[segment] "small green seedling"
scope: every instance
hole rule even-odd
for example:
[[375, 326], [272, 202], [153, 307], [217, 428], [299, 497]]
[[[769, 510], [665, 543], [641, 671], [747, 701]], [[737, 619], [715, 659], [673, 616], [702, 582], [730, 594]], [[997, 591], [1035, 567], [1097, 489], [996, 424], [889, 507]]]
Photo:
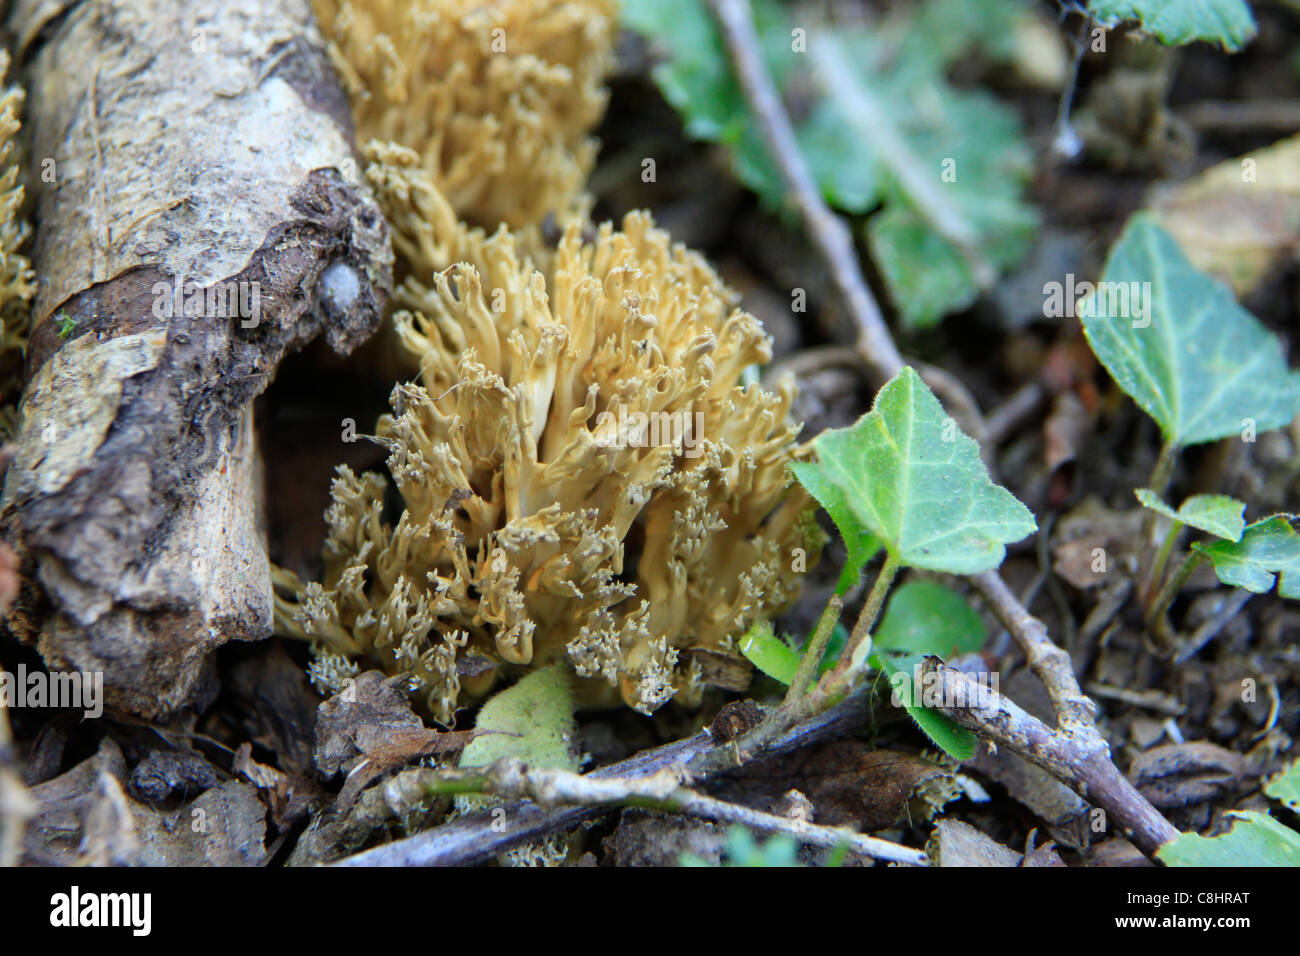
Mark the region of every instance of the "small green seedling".
[[[1137, 490], [1138, 499], [1151, 513], [1144, 529], [1144, 540], [1152, 541], [1157, 513], [1173, 522], [1162, 543], [1144, 564], [1139, 587], [1147, 625], [1163, 633], [1166, 610], [1198, 563], [1211, 559], [1222, 581], [1256, 591], [1272, 587], [1272, 572], [1294, 568], [1294, 533], [1284, 515], [1245, 526], [1244, 503], [1223, 495], [1192, 496], [1176, 511], [1162, 501], [1180, 448], [1236, 436], [1253, 441], [1258, 432], [1283, 427], [1300, 412], [1300, 374], [1288, 368], [1281, 341], [1237, 303], [1228, 287], [1192, 267], [1175, 240], [1144, 213], [1131, 218], [1110, 255], [1098, 288], [1078, 305], [1089, 346], [1117, 384], [1158, 423], [1165, 441], [1147, 488]], [[1188, 560], [1166, 577], [1167, 561], [1184, 526], [1196, 528], [1223, 540], [1197, 545]], [[1278, 591], [1285, 597], [1295, 597], [1295, 585], [1285, 584]]]
[[[870, 412], [849, 428], [824, 432], [814, 443], [818, 462], [793, 465], [796, 477], [829, 513], [849, 547], [849, 582], [856, 579], [873, 551], [884, 549], [884, 562], [836, 664], [821, 676], [811, 694], [824, 698], [842, 694], [869, 665], [900, 673], [899, 668], [926, 655], [976, 649], [983, 641], [983, 631], [945, 595], [939, 597], [933, 586], [901, 588], [889, 619], [880, 626], [890, 640], [871, 658], [873, 630], [895, 576], [902, 567], [971, 575], [999, 567], [1007, 544], [1026, 537], [1037, 529], [1033, 516], [1010, 492], [991, 481], [975, 441], [963, 434], [913, 368], [905, 368], [881, 389]], [[838, 592], [826, 609], [790, 680], [789, 701], [808, 693], [833, 632], [840, 605]], [[958, 759], [970, 758], [975, 741], [939, 713], [921, 710], [912, 700], [907, 709], [934, 741]], [[936, 631], [924, 603], [936, 599], [954, 618]], [[788, 656], [770, 646], [766, 649], [783, 675], [789, 672]]]
[[72, 334], [77, 324], [76, 320], [65, 312], [61, 312], [55, 316], [55, 321], [59, 322], [58, 335], [60, 339], [65, 340]]

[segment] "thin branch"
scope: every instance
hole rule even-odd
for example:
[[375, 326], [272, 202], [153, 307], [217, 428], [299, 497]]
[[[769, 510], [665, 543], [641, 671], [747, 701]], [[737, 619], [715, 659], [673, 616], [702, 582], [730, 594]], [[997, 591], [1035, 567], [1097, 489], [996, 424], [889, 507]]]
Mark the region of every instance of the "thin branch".
[[1089, 802], [1104, 809], [1142, 852], [1152, 855], [1159, 846], [1177, 836], [1178, 832], [1117, 769], [1109, 756], [1109, 747], [1092, 726], [1072, 732], [1053, 730], [1009, 700], [935, 658], [928, 658], [923, 668], [923, 680], [937, 682], [936, 695], [943, 703], [940, 709], [959, 724], [1009, 750], [1049, 772]]
[[[610, 805], [545, 808], [527, 799], [465, 816], [407, 838], [382, 845], [339, 861], [341, 865], [370, 866], [436, 866], [467, 865], [488, 861], [516, 847], [541, 839], [551, 833], [574, 828], [616, 809]], [[638, 754], [585, 775], [589, 779], [646, 777], [668, 767], [684, 767], [691, 781], [697, 783], [719, 771], [741, 765], [739, 740], [716, 740], [705, 730], [692, 737]], [[838, 705], [796, 723], [786, 731], [768, 739], [763, 755], [779, 754], [825, 740], [839, 738], [867, 724], [870, 716], [867, 700], [871, 690], [864, 687]]]
[[[961, 707], [941, 709], [962, 724], [1040, 766], [1111, 815], [1130, 832], [1135, 845], [1147, 855], [1179, 833], [1126, 779], [1110, 760], [1110, 749], [1093, 722], [1094, 706], [1080, 688], [1069, 655], [1050, 640], [1045, 625], [1025, 609], [995, 571], [972, 576], [974, 584], [1026, 656], [1031, 671], [1039, 678], [1053, 703], [1058, 725], [1053, 731], [1002, 697], [992, 716]], [[953, 678], [945, 673], [944, 680], [951, 685]], [[969, 682], [960, 672], [945, 668]]]
[[829, 848], [845, 847], [861, 855], [890, 862], [926, 865], [926, 853], [883, 840], [865, 836], [843, 828], [821, 826], [747, 808], [701, 794], [683, 785], [686, 778], [684, 765], [675, 763], [647, 775], [600, 777], [547, 768], [532, 768], [516, 758], [504, 758], [489, 766], [465, 769], [427, 769], [418, 771], [420, 784], [426, 794], [476, 793], [511, 800], [529, 800], [543, 808], [570, 806], [631, 806], [661, 812], [686, 814], [716, 821], [738, 823], [761, 831], [781, 833], [807, 845]]
[[758, 121], [760, 133], [783, 178], [811, 239], [828, 265], [831, 277], [858, 330], [857, 350], [880, 383], [893, 378], [905, 365], [886, 325], [880, 309], [859, 268], [851, 232], [843, 220], [828, 208], [805, 162], [778, 91], [762, 58], [761, 46], [747, 0], [712, 0], [712, 5], [744, 95]]

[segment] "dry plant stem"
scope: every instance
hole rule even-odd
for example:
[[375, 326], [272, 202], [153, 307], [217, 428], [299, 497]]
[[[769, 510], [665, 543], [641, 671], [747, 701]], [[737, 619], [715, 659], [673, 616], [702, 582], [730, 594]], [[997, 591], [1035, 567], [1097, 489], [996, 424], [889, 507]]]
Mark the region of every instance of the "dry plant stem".
[[[1093, 722], [1093, 705], [1080, 688], [1067, 653], [1051, 641], [1044, 625], [1025, 609], [995, 571], [972, 576], [974, 584], [1026, 656], [1028, 664], [1048, 692], [1057, 715], [1057, 729], [1051, 730], [1004, 698], [993, 697], [997, 713], [992, 717], [982, 716], [970, 708], [942, 708], [959, 723], [1034, 762], [1108, 813], [1129, 832], [1135, 845], [1147, 855], [1179, 833], [1128, 781], [1112, 763], [1109, 748]], [[972, 700], [974, 683], [952, 668], [942, 668], [968, 683], [965, 697], [943, 696], [942, 700]]]
[[1030, 668], [1046, 689], [1056, 710], [1060, 729], [1067, 733], [1084, 732], [1096, 735], [1093, 704], [1083, 693], [1076, 679], [1069, 655], [1051, 640], [1043, 623], [1029, 613], [994, 570], [971, 576], [971, 581], [1025, 655]]
[[1219, 612], [1201, 625], [1191, 636], [1186, 643], [1177, 653], [1174, 659], [1174, 665], [1182, 665], [1192, 658], [1210, 641], [1219, 634], [1231, 619], [1237, 615], [1248, 601], [1255, 595], [1251, 592], [1239, 589], [1235, 589]]
[[925, 865], [926, 859], [924, 852], [843, 829], [803, 823], [706, 796], [684, 786], [684, 769], [681, 765], [669, 766], [646, 776], [600, 778], [555, 769], [531, 768], [517, 759], [506, 758], [484, 768], [423, 771], [421, 779], [426, 795], [477, 793], [509, 800], [527, 799], [542, 807], [618, 805], [695, 816], [716, 821], [739, 823], [761, 831], [786, 834], [805, 844], [827, 848], [844, 846], [859, 854], [891, 862]]
[[1037, 382], [1030, 382], [1019, 389], [985, 417], [985, 433], [981, 444], [992, 449], [1004, 441], [1035, 413], [1046, 397], [1044, 390]]
[[813, 636], [805, 648], [786, 697], [786, 702], [792, 702], [803, 696], [810, 686], [824, 655], [835, 625], [839, 618], [843, 604], [842, 595], [833, 594], [821, 616]]
[[743, 92], [757, 119], [760, 133], [788, 188], [809, 235], [827, 263], [833, 283], [858, 327], [858, 350], [880, 385], [894, 377], [905, 364], [888, 330], [879, 307], [863, 277], [857, 262], [857, 254], [849, 228], [825, 203], [801, 153], [779, 93], [762, 59], [760, 44], [748, 0], [711, 0], [711, 5], [719, 24]]
[[[466, 865], [488, 861], [511, 849], [595, 819], [615, 808], [611, 805], [544, 808], [531, 801], [511, 801], [501, 808], [465, 815], [439, 827], [359, 853], [340, 862], [352, 866], [431, 866]], [[668, 767], [684, 767], [691, 781], [698, 782], [713, 774], [742, 764], [740, 741], [715, 742], [706, 730], [689, 738], [643, 752], [585, 775], [589, 779], [646, 777]], [[778, 754], [826, 740], [842, 737], [869, 722], [868, 689], [864, 688], [838, 705], [812, 715], [784, 732], [766, 737], [764, 755]]]
[[1093, 727], [1053, 730], [1003, 696], [996, 695], [936, 658], [928, 658], [924, 666], [925, 679], [937, 681], [936, 693], [944, 702], [956, 702], [941, 709], [960, 725], [1039, 766], [1111, 816], [1111, 822], [1128, 833], [1134, 845], [1148, 856], [1179, 833], [1123, 776], [1110, 759], [1108, 746]]

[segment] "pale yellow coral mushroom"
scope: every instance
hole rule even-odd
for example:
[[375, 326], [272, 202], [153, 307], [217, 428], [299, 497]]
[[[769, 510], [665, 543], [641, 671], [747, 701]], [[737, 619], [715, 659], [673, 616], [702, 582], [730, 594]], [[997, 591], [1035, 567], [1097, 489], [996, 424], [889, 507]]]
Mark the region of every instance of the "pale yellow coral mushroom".
[[515, 238], [505, 231], [481, 242], [480, 271], [462, 263], [436, 275], [421, 312], [397, 315], [398, 335], [420, 366], [420, 384], [399, 385], [376, 436], [390, 447], [388, 469], [405, 506], [395, 528], [380, 521], [386, 478], [341, 469], [334, 485], [324, 584], [306, 586], [298, 613], [302, 627], [324, 652], [371, 658], [391, 673], [409, 673], [437, 719], [448, 722], [458, 704], [483, 693], [502, 672], [566, 659], [580, 677], [578, 700], [592, 707], [621, 701], [647, 713], [677, 694], [697, 699], [701, 673], [679, 653], [691, 647], [734, 654], [734, 642], [756, 618], [770, 616], [794, 599], [800, 573], [821, 546], [803, 491], [791, 486], [787, 465], [797, 453], [788, 387], [774, 393], [741, 384], [743, 369], [771, 358], [768, 338], [701, 257], [675, 245], [639, 212], [585, 240], [577, 223], [569, 227], [555, 252], [550, 283], [521, 257]]
[[503, 223], [512, 228], [541, 223], [549, 212], [560, 217], [577, 202], [596, 153], [590, 133], [604, 112], [607, 96], [601, 82], [611, 63], [615, 13], [614, 0], [324, 0], [312, 0], [319, 21], [331, 44], [331, 54], [352, 100], [358, 142], [389, 141], [417, 151], [424, 171], [463, 221], [493, 229]]

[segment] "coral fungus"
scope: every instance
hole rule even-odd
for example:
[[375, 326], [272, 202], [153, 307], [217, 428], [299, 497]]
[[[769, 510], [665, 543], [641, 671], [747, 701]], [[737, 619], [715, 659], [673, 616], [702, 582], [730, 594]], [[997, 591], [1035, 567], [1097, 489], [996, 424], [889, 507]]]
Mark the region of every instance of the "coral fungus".
[[745, 368], [770, 359], [769, 339], [701, 257], [671, 242], [644, 213], [586, 235], [576, 222], [568, 227], [545, 275], [534, 268], [511, 233], [477, 236], [473, 259], [434, 275], [432, 288], [410, 290], [420, 308], [396, 315], [397, 334], [420, 368], [420, 383], [398, 385], [375, 437], [389, 448], [388, 472], [404, 507], [394, 527], [381, 519], [389, 477], [340, 468], [332, 489], [324, 583], [305, 586], [296, 610], [297, 625], [319, 650], [314, 676], [327, 687], [362, 657], [391, 673], [407, 673], [434, 717], [448, 723], [458, 705], [480, 696], [502, 675], [563, 660], [578, 674], [577, 700], [590, 707], [623, 702], [646, 713], [673, 697], [696, 700], [705, 681], [696, 651], [734, 655], [734, 642], [756, 619], [776, 613], [795, 597], [800, 572], [822, 546], [803, 492], [790, 484], [787, 466], [799, 453], [787, 385], [775, 393], [741, 381]]
[[313, 0], [315, 9], [351, 98], [359, 142], [387, 141], [415, 150], [433, 185], [446, 197], [462, 221], [492, 229], [503, 223], [511, 228], [540, 223], [548, 213], [562, 214], [577, 201], [596, 152], [590, 132], [604, 111], [607, 96], [601, 84], [612, 60], [611, 41], [615, 20], [612, 0], [504, 0], [490, 4], [475, 0]]

